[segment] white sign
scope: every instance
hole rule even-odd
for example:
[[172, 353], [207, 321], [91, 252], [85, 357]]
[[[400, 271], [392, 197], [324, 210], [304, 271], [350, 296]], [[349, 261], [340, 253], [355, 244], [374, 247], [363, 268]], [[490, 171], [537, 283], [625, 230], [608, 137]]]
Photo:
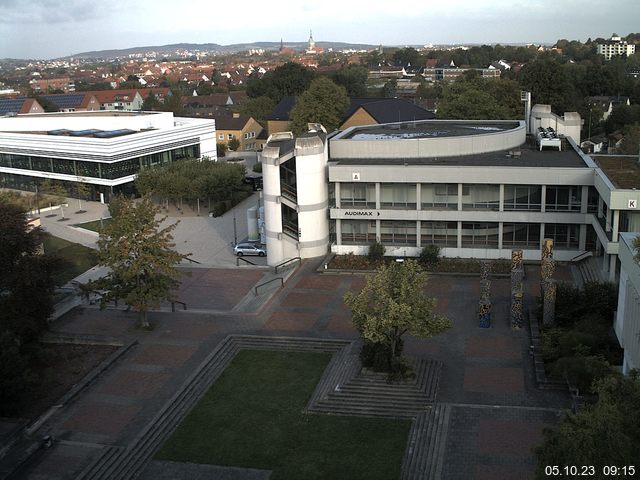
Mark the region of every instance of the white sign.
[[628, 208], [631, 209], [637, 209], [638, 201], [634, 199], [629, 199], [628, 202]]
[[352, 181], [360, 181], [360, 173], [358, 172], [353, 172], [352, 175]]

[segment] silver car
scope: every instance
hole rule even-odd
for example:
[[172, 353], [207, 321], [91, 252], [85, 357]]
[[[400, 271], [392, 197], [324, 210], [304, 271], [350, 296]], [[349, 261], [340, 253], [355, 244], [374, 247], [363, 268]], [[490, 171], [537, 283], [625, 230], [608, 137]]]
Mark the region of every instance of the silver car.
[[249, 243], [238, 243], [234, 248], [234, 253], [239, 257], [246, 255], [256, 255], [262, 257], [266, 255], [266, 251], [264, 247]]

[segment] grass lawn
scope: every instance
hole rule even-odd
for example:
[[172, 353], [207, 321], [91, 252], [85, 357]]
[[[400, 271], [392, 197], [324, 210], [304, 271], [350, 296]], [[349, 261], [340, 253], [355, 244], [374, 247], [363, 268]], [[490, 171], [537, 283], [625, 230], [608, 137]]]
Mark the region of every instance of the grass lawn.
[[76, 224], [75, 226], [92, 231], [99, 233], [102, 226], [106, 226], [110, 221], [111, 223], [111, 218], [106, 218], [102, 220], [97, 220], [80, 224]]
[[244, 350], [239, 353], [222, 375], [190, 413], [156, 455], [156, 459], [273, 470], [271, 480], [312, 479], [387, 480], [399, 478], [402, 459], [410, 426], [410, 420], [333, 416], [305, 413], [304, 409], [331, 355], [312, 353], [275, 352]]
[[85, 246], [67, 241], [63, 239], [46, 234], [43, 241], [45, 253], [55, 256], [62, 260], [53, 275], [56, 285], [63, 285], [77, 276], [83, 273], [97, 264], [97, 253], [93, 250]]

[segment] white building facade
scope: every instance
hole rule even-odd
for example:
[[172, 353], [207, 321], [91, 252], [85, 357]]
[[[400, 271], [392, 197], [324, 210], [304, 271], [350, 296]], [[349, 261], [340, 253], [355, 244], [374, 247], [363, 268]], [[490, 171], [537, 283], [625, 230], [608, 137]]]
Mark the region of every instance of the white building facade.
[[627, 374], [633, 369], [640, 369], [640, 265], [634, 257], [638, 251], [634, 248], [634, 239], [640, 235], [636, 233], [622, 233], [621, 237], [619, 255], [621, 267], [620, 271], [618, 304], [614, 327], [620, 345], [624, 350], [623, 373]]
[[112, 193], [131, 191], [136, 175], [140, 170], [188, 158], [205, 158], [216, 161], [215, 121], [189, 118], [174, 118], [171, 112], [130, 112], [96, 111], [92, 112], [51, 113], [0, 118], [0, 186], [33, 191], [41, 181], [51, 180], [72, 188], [73, 182], [82, 182], [90, 185], [93, 199], [108, 199]]
[[597, 53], [604, 56], [605, 60], [610, 60], [614, 56], [618, 56], [625, 55], [629, 56], [635, 54], [635, 44], [630, 44], [626, 41], [622, 40], [620, 36], [614, 35], [603, 43], [597, 43]]

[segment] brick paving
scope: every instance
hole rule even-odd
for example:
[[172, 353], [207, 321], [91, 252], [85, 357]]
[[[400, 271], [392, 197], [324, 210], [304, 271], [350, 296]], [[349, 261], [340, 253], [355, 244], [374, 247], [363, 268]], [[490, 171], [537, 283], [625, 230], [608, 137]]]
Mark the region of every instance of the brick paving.
[[[76, 309], [55, 323], [53, 330], [75, 334], [96, 334], [128, 340], [137, 339], [140, 343], [78, 398], [44, 425], [40, 432], [53, 434], [57, 439], [81, 442], [87, 447], [77, 448], [78, 456], [66, 471], [45, 470], [52, 464], [65, 461], [71, 447], [60, 448], [60, 443], [36, 460], [23, 478], [72, 479], [102, 445], [127, 446], [171, 397], [190, 374], [226, 335], [233, 333], [307, 336], [350, 339], [358, 337], [342, 299], [346, 291], [357, 292], [364, 286], [365, 276], [322, 274], [314, 272], [321, 260], [305, 261], [288, 281], [260, 311], [242, 315], [233, 313], [233, 309], [263, 277], [265, 270], [237, 269], [191, 269], [195, 272], [183, 285], [181, 292], [191, 308], [202, 312], [156, 312], [149, 315], [155, 330], [148, 332], [134, 328], [138, 318], [134, 313], [112, 310], [100, 311], [94, 308]], [[453, 328], [433, 339], [406, 338], [405, 353], [443, 362], [437, 401], [452, 405], [442, 465], [442, 479], [525, 479], [532, 475], [534, 463], [530, 448], [539, 441], [543, 427], [558, 422], [558, 410], [569, 406], [565, 394], [538, 390], [535, 386], [527, 330], [512, 331], [508, 322], [509, 278], [494, 279], [492, 283], [493, 320], [491, 329], [479, 329], [476, 316], [479, 288], [479, 277], [432, 276], [426, 292], [437, 299], [436, 310], [452, 319]], [[526, 301], [530, 304], [539, 285], [539, 269], [527, 265], [525, 283]]]

